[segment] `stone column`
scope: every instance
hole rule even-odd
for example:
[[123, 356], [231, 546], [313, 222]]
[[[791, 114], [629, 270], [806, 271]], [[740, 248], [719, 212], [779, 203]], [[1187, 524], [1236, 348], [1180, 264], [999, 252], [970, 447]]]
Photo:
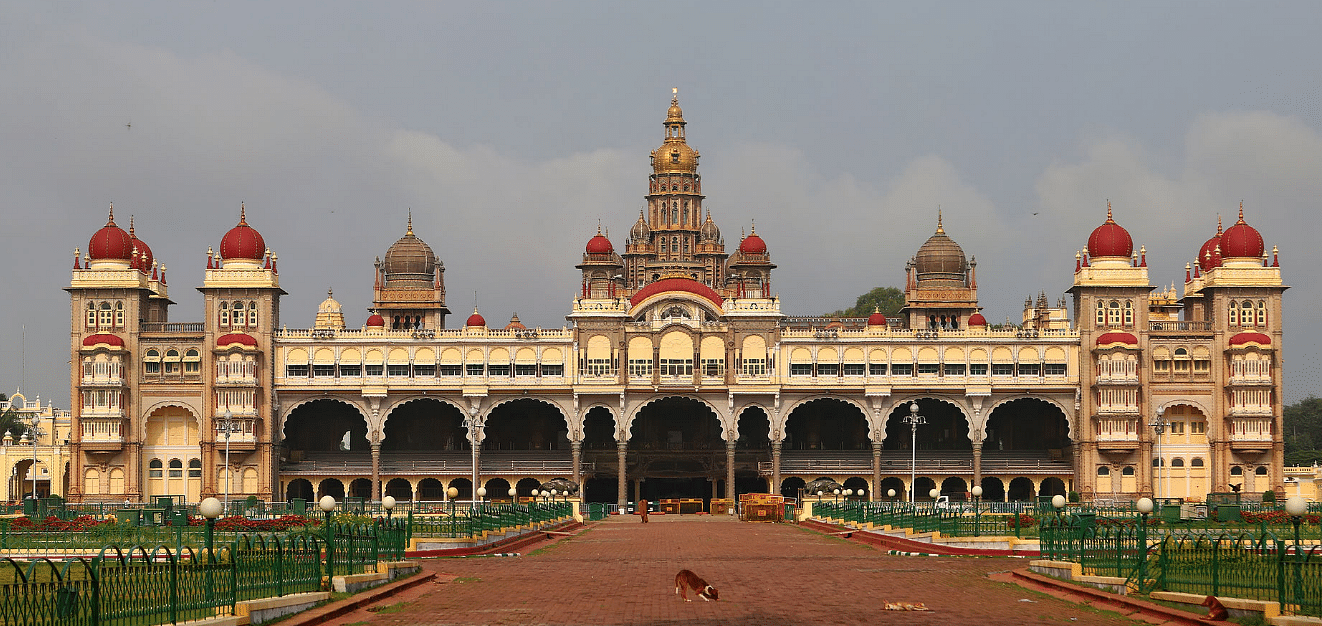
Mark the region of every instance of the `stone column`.
[[572, 481], [580, 486], [580, 498], [583, 491], [581, 481], [581, 467], [582, 441], [571, 441], [572, 461]]
[[372, 495], [379, 500], [383, 498], [385, 494], [384, 486], [381, 482], [380, 477], [380, 462], [381, 444], [374, 441], [371, 445], [372, 473]]
[[968, 487], [971, 492], [973, 485], [980, 485], [982, 480], [982, 469], [981, 465], [982, 459], [982, 442], [976, 442], [972, 444], [973, 450], [973, 484]]
[[869, 496], [869, 501], [874, 501], [876, 500], [881, 481], [881, 458], [882, 442], [872, 442], [872, 478]]
[[[732, 504], [735, 499], [735, 450], [736, 442], [732, 440], [726, 442], [726, 462], [727, 466], [726, 477], [726, 490], [725, 499], [730, 500]], [[730, 512], [734, 511], [733, 505], [731, 505]]]
[[617, 495], [617, 504], [621, 511], [627, 506], [626, 458], [627, 446], [627, 441], [617, 441], [617, 460], [618, 472]]
[[772, 457], [772, 483], [769, 491], [773, 494], [779, 494], [782, 482], [780, 461], [783, 441], [771, 441]]

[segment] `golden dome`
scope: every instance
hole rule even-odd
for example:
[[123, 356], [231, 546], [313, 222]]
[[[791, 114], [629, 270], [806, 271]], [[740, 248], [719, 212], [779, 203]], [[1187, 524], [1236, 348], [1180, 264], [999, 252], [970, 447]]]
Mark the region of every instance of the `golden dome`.
[[341, 305], [333, 297], [333, 291], [328, 289], [328, 297], [319, 306], [314, 325], [314, 329], [345, 329], [345, 324]]
[[940, 281], [963, 282], [968, 265], [961, 247], [945, 233], [939, 215], [937, 230], [920, 248], [914, 258], [917, 280], [922, 281]]
[[651, 153], [654, 173], [659, 174], [684, 173], [692, 174], [696, 172], [699, 156], [699, 152], [686, 145], [684, 128], [686, 124], [678, 103], [676, 90], [665, 121], [666, 135], [664, 143]]

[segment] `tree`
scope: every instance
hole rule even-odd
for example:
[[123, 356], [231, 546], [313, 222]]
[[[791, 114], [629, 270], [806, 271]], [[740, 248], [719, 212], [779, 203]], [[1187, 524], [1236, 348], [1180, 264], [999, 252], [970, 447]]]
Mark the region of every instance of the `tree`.
[[1315, 397], [1308, 397], [1295, 404], [1286, 406], [1283, 413], [1285, 450], [1285, 461], [1287, 465], [1310, 465], [1314, 463], [1322, 463], [1322, 399]]
[[[16, 440], [26, 431], [27, 427], [26, 423], [12, 407], [0, 413], [0, 437], [3, 437], [4, 432], [9, 431]], [[0, 392], [0, 402], [3, 402], [9, 398], [4, 394]]]
[[867, 317], [877, 310], [889, 317], [896, 316], [905, 304], [904, 294], [900, 289], [893, 287], [878, 287], [858, 297], [854, 306], [847, 309], [839, 310], [827, 314], [828, 317]]

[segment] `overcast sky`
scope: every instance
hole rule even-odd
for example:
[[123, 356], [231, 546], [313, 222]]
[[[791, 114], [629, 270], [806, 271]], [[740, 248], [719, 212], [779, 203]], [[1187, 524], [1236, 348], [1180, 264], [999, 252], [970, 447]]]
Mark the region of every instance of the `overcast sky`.
[[515, 310], [528, 326], [561, 327], [578, 283], [576, 264], [599, 219], [619, 249], [639, 211], [672, 88], [678, 87], [691, 145], [700, 151], [707, 203], [731, 250], [753, 219], [778, 268], [772, 282], [788, 314], [819, 314], [850, 305], [857, 295], [879, 285], [903, 286], [903, 264], [933, 231], [939, 205], [947, 231], [978, 262], [979, 296], [989, 321], [1018, 320], [1024, 298], [1044, 290], [1053, 302], [1071, 285], [1075, 255], [1112, 202], [1117, 220], [1146, 248], [1154, 285], [1183, 284], [1184, 270], [1223, 214], [1229, 227], [1242, 199], [1247, 220], [1280, 249], [1286, 292], [1286, 401], [1321, 392], [1319, 287], [1318, 204], [1322, 196], [1321, 3], [1293, 3], [681, 3], [337, 3], [327, 2], [97, 3], [6, 2], [0, 5], [0, 222], [7, 236], [0, 253], [6, 300], [0, 311], [0, 391], [22, 390], [68, 407], [69, 268], [114, 201], [119, 224], [136, 215], [137, 233], [169, 269], [174, 321], [199, 321], [205, 253], [237, 221], [240, 202], [280, 261], [283, 325], [307, 328], [330, 286], [353, 327], [364, 323], [371, 298], [373, 260], [401, 235], [411, 206], [415, 231], [445, 262], [450, 309], [462, 320], [476, 299], [489, 323], [502, 325]]

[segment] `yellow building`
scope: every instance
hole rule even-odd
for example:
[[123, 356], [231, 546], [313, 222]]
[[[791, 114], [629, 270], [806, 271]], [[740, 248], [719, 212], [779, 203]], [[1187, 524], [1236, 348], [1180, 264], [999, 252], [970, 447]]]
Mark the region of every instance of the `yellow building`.
[[[444, 264], [408, 223], [376, 266], [371, 314], [359, 323], [331, 296], [304, 322], [281, 317], [277, 259], [243, 213], [206, 262], [202, 321], [171, 322], [165, 276], [143, 241], [108, 221], [75, 264], [71, 283], [74, 420], [70, 498], [120, 500], [172, 493], [190, 500], [224, 493], [268, 499], [344, 497], [440, 500], [448, 487], [506, 497], [557, 477], [580, 482], [587, 501], [735, 497], [738, 493], [770, 490], [795, 496], [805, 483], [825, 476], [872, 497], [938, 490], [959, 498], [979, 484], [992, 501], [1077, 492], [1089, 498], [1133, 499], [1141, 495], [1200, 497], [1208, 491], [1282, 489], [1281, 269], [1243, 217], [1200, 249], [1181, 294], [1150, 285], [1145, 254], [1108, 212], [1073, 262], [1072, 303], [1027, 302], [1020, 326], [993, 329], [979, 311], [976, 264], [947, 232], [941, 216], [904, 269], [905, 305], [898, 315], [843, 320], [787, 314], [774, 288], [769, 244], [753, 229], [730, 252], [704, 200], [698, 153], [687, 144], [686, 119], [673, 98], [644, 184], [646, 205], [619, 250], [599, 228], [576, 265], [582, 276], [563, 328], [527, 328], [517, 320], [491, 327], [476, 309], [460, 327], [446, 327]], [[879, 273], [862, 284], [886, 284], [899, 277]], [[915, 408], [923, 424], [906, 423]]]
[[30, 402], [21, 391], [16, 391], [0, 404], [0, 413], [13, 411], [27, 430], [15, 438], [12, 432], [0, 433], [0, 463], [9, 469], [4, 491], [0, 496], [5, 501], [18, 501], [35, 493], [39, 497], [67, 494], [67, 475], [70, 457], [68, 445], [72, 423], [71, 411], [54, 408], [52, 402], [42, 406], [39, 396]]

